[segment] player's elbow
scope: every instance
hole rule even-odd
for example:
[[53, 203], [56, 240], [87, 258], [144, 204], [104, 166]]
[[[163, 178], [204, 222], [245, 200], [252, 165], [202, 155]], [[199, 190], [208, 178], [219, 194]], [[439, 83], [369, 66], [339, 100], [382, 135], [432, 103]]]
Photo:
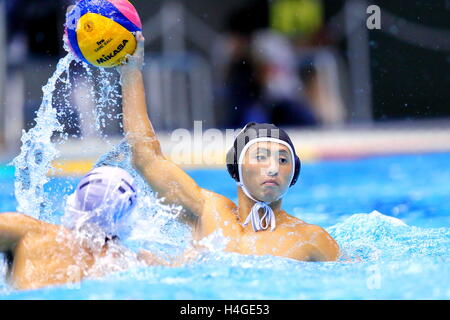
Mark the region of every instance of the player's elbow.
[[142, 173], [145, 169], [145, 168], [148, 164], [148, 162], [144, 161], [142, 160], [144, 159], [140, 159], [134, 156], [132, 156], [132, 165], [136, 170], [142, 174]]
[[148, 143], [136, 144], [132, 146], [132, 164], [138, 171], [142, 171], [150, 165], [153, 161], [158, 160], [164, 159], [164, 155], [162, 154], [158, 141], [157, 145], [154, 143], [149, 145]]

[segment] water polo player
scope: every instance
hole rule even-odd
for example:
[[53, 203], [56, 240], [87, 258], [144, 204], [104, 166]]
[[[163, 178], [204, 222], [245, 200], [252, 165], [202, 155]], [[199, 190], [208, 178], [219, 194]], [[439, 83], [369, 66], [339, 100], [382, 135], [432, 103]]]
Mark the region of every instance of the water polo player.
[[127, 64], [119, 67], [122, 83], [124, 129], [132, 148], [134, 166], [146, 180], [159, 197], [163, 198], [166, 203], [183, 206], [183, 219], [192, 226], [194, 239], [199, 240], [220, 229], [228, 240], [225, 250], [243, 254], [274, 255], [306, 261], [326, 261], [337, 260], [339, 253], [339, 247], [332, 237], [321, 227], [306, 223], [286, 213], [282, 208], [282, 197], [296, 181], [300, 172], [300, 161], [295, 152], [294, 146], [286, 133], [273, 125], [251, 123], [241, 131], [227, 157], [227, 167], [231, 175], [238, 183], [238, 206], [222, 195], [200, 188], [190, 176], [163, 155], [147, 112], [142, 71], [144, 52], [144, 38], [139, 31], [136, 35], [138, 42], [138, 48]]
[[0, 214], [0, 252], [5, 253], [8, 261], [8, 277], [14, 288], [21, 289], [31, 289], [49, 285], [53, 285], [79, 281], [87, 276], [97, 277], [111, 271], [121, 270], [133, 261], [137, 262], [137, 258], [134, 253], [119, 245], [117, 236], [123, 231], [123, 223], [132, 210], [136, 203], [136, 191], [133, 185], [134, 180], [125, 170], [114, 167], [99, 167], [90, 172], [82, 178], [73, 194], [68, 198], [62, 226], [47, 223], [19, 213], [6, 213]]

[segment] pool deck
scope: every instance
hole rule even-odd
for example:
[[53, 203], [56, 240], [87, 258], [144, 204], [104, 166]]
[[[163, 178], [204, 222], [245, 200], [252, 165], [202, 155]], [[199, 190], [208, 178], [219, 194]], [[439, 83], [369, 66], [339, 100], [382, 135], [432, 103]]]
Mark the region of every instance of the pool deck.
[[[379, 124], [369, 127], [347, 126], [343, 128], [311, 129], [293, 130], [287, 129], [299, 155], [303, 162], [313, 162], [323, 160], [344, 160], [383, 155], [418, 154], [434, 152], [450, 152], [450, 126], [448, 121], [438, 122], [434, 121], [426, 122], [408, 122], [401, 124]], [[173, 161], [184, 168], [224, 168], [226, 152], [232, 143], [214, 143], [209, 142], [201, 135], [191, 142], [182, 144], [170, 133], [157, 133], [164, 154]], [[98, 157], [112, 149], [112, 147], [121, 141], [122, 137], [117, 137], [106, 140], [97, 139], [69, 140], [57, 147], [61, 154], [53, 164], [56, 170], [53, 174], [58, 175], [78, 175], [83, 174], [90, 170]], [[194, 137], [195, 133], [190, 136]]]

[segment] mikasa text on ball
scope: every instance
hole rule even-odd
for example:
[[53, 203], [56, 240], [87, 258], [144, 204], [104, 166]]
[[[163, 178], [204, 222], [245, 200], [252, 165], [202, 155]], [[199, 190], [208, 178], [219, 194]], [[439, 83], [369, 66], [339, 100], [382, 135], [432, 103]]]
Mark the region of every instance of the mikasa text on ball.
[[142, 25], [138, 14], [136, 10], [130, 2], [126, 0], [80, 0], [76, 4], [68, 13], [66, 19], [66, 29], [69, 45], [71, 49], [79, 59], [89, 64], [100, 67], [113, 67], [121, 64], [127, 54], [134, 54], [137, 44], [133, 33], [142, 30]]

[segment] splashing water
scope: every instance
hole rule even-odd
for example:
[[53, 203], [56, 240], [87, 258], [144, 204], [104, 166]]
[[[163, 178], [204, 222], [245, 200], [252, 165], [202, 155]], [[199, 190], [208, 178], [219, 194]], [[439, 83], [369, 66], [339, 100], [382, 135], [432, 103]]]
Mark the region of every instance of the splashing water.
[[[56, 147], [56, 143], [62, 144], [69, 139], [63, 124], [59, 122], [58, 117], [65, 111], [72, 109], [70, 98], [73, 88], [71, 76], [75, 74], [77, 79], [88, 83], [90, 92], [86, 99], [91, 99], [94, 105], [92, 111], [95, 121], [93, 131], [100, 132], [108, 126], [110, 122], [118, 119], [118, 114], [115, 118], [112, 114], [117, 113], [113, 106], [117, 106], [121, 98], [119, 82], [112, 72], [97, 68], [93, 68], [85, 63], [78, 60], [69, 50], [67, 55], [58, 62], [56, 70], [42, 89], [43, 93], [43, 98], [35, 119], [36, 125], [27, 132], [23, 131], [21, 139], [22, 144], [20, 153], [11, 163], [15, 168], [15, 195], [18, 202], [17, 211], [48, 222], [52, 221], [52, 209], [54, 205], [44, 190], [44, 185], [50, 181], [47, 174], [55, 170], [51, 163], [60, 155]], [[71, 72], [71, 65], [73, 61], [81, 65], [81, 73]], [[83, 114], [79, 111], [80, 125], [88, 119], [83, 119]], [[54, 142], [55, 134], [59, 134], [60, 142]], [[62, 101], [57, 100], [57, 95], [62, 95]]]
[[16, 169], [15, 176], [15, 195], [18, 202], [17, 211], [27, 214], [33, 217], [45, 220], [49, 220], [51, 213], [51, 205], [46, 196], [44, 190], [44, 186], [49, 180], [46, 174], [53, 168], [51, 163], [59, 154], [51, 140], [54, 132], [61, 132], [62, 127], [57, 118], [57, 112], [53, 105], [53, 93], [56, 89], [57, 81], [66, 73], [69, 78], [69, 70], [70, 64], [74, 59], [72, 55], [68, 54], [58, 62], [56, 70], [48, 82], [43, 88], [43, 99], [35, 120], [37, 124], [27, 132], [23, 131], [21, 141], [22, 143], [21, 152], [12, 162]]
[[[112, 124], [112, 121], [120, 120], [121, 113], [117, 113], [116, 106], [121, 105], [121, 97], [122, 99], [121, 91], [117, 88], [120, 88], [119, 81], [119, 77], [115, 77], [116, 74], [109, 72], [105, 69], [99, 67], [98, 93], [96, 101], [96, 131], [104, 130]], [[120, 129], [122, 127], [122, 121], [118, 121]], [[109, 135], [105, 133], [104, 135], [106, 139]]]
[[[12, 162], [15, 167], [15, 193], [18, 204], [17, 211], [47, 222], [55, 222], [57, 215], [53, 212], [56, 201], [66, 203], [63, 197], [53, 197], [44, 190], [44, 186], [52, 180], [46, 175], [53, 170], [52, 162], [60, 155], [55, 145], [64, 143], [68, 138], [64, 125], [71, 125], [71, 123], [57, 121], [63, 112], [73, 109], [71, 97], [73, 89], [82, 90], [80, 103], [91, 108], [82, 110], [77, 106], [80, 123], [81, 139], [85, 133], [83, 127], [92, 134], [93, 131], [98, 134], [105, 140], [108, 136], [107, 132], [102, 135], [102, 131], [108, 128], [111, 123], [119, 119], [121, 115], [116, 109], [120, 105], [121, 93], [117, 73], [95, 68], [79, 61], [70, 52], [57, 63], [56, 70], [43, 88], [43, 99], [35, 119], [36, 125], [27, 132], [23, 132], [21, 152]], [[123, 141], [98, 160], [94, 167], [109, 165], [123, 167], [136, 178], [140, 201], [130, 218], [120, 236], [130, 248], [140, 249], [144, 247], [161, 255], [168, 253], [175, 256], [179, 255], [190, 238], [186, 227], [176, 221], [181, 208], [164, 205], [161, 200], [157, 199], [153, 192], [132, 167], [131, 162], [131, 151], [127, 142]], [[131, 253], [128, 258], [113, 265], [110, 259], [104, 258], [105, 265], [121, 271], [134, 264]], [[71, 64], [76, 61], [81, 68], [79, 72], [71, 70]], [[84, 235], [80, 233], [77, 237], [82, 240]], [[96, 269], [104, 269], [103, 264]], [[55, 136], [61, 138], [57, 142]], [[64, 225], [64, 216], [61, 221]], [[59, 192], [57, 188], [52, 191]], [[90, 121], [93, 117], [95, 121]]]
[[[213, 250], [203, 252], [196, 260], [184, 266], [174, 268], [152, 267], [139, 267], [110, 274], [101, 279], [85, 279], [75, 291], [69, 286], [63, 286], [26, 292], [3, 292], [4, 296], [9, 299], [181, 299], [369, 299], [448, 299], [450, 295], [448, 288], [448, 270], [450, 238], [450, 232], [448, 228], [431, 229], [415, 227], [404, 224], [399, 220], [376, 212], [351, 215], [343, 221], [327, 229], [347, 254], [359, 249], [359, 260], [317, 263], [302, 262], [291, 259], [271, 256], [249, 256]], [[213, 238], [221, 238], [216, 234]]]
[[356, 257], [361, 260], [375, 262], [387, 260], [392, 261], [402, 261], [415, 258], [426, 259], [431, 257], [436, 260], [449, 259], [450, 241], [450, 230], [447, 228], [426, 229], [413, 226], [409, 226], [399, 219], [384, 215], [377, 211], [368, 214], [354, 214], [341, 223], [336, 224], [328, 229], [329, 233], [340, 243], [344, 243], [343, 251], [349, 258]]
[[128, 247], [137, 250], [145, 248], [167, 258], [174, 257], [182, 253], [191, 242], [192, 238], [189, 228], [178, 221], [177, 218], [181, 212], [181, 206], [169, 205], [164, 204], [162, 199], [158, 198], [149, 186], [135, 170], [131, 163], [131, 148], [125, 139], [111, 150], [111, 151], [100, 157], [94, 167], [105, 166], [115, 166], [120, 167], [128, 171], [135, 179], [135, 184], [138, 190], [139, 195], [139, 200], [135, 209], [130, 216], [125, 224], [129, 228], [123, 230], [120, 237]]
[[[208, 249], [188, 264], [173, 268], [159, 267], [138, 267], [116, 272], [99, 279], [84, 279], [75, 289], [68, 285], [23, 292], [11, 291], [0, 279], [0, 298], [8, 299], [251, 299], [449, 299], [450, 230], [446, 219], [438, 219], [439, 223], [431, 229], [425, 222], [425, 217], [434, 219], [448, 216], [448, 164], [450, 154], [421, 156], [421, 162], [412, 156], [395, 158], [411, 179], [405, 188], [396, 188], [396, 196], [401, 199], [412, 190], [416, 192], [428, 192], [431, 196], [400, 218], [389, 216], [383, 209], [369, 213], [353, 213], [364, 212], [360, 207], [374, 207], [375, 201], [379, 199], [381, 187], [391, 187], [389, 178], [380, 178], [380, 171], [390, 165], [390, 158], [352, 161], [351, 166], [346, 163], [323, 163], [319, 165], [307, 165], [306, 175], [319, 176], [318, 185], [325, 181], [339, 189], [344, 185], [342, 196], [352, 198], [352, 203], [338, 203], [335, 193], [323, 198], [314, 198], [315, 185], [308, 185], [307, 181], [301, 186], [306, 202], [313, 202], [307, 210], [296, 202], [301, 195], [299, 187], [292, 190], [294, 196], [286, 198], [286, 206], [301, 220], [306, 212], [314, 212], [317, 202], [323, 202], [330, 206], [335, 205], [339, 213], [326, 213], [330, 223], [324, 227], [338, 242], [346, 257], [336, 262], [303, 262], [272, 256], [247, 256], [220, 251], [223, 240], [218, 232], [202, 242]], [[162, 251], [170, 252], [176, 245], [176, 239], [183, 238], [182, 229], [175, 230], [177, 226], [163, 206], [150, 207], [153, 195], [151, 193], [134, 213], [132, 234], [129, 239], [131, 243], [142, 243], [144, 248], [146, 243]], [[220, 191], [231, 199], [235, 194], [228, 186], [224, 170], [202, 170], [189, 172], [193, 178], [209, 188]], [[129, 166], [129, 146], [124, 142], [98, 160], [97, 165], [113, 164], [125, 167]], [[376, 177], [367, 182], [367, 177], [355, 172], [355, 168], [362, 172], [377, 173]], [[422, 180], [421, 174], [429, 179], [429, 185], [417, 184], [417, 180]], [[439, 211], [430, 215], [426, 210], [431, 206], [439, 207]], [[332, 172], [340, 171], [346, 179], [342, 180]], [[315, 223], [311, 215], [307, 222]], [[384, 193], [383, 201], [390, 201]], [[365, 198], [359, 194], [360, 190], [364, 191]], [[361, 201], [353, 207], [354, 200]], [[148, 192], [139, 190], [140, 195]]]
[[[272, 256], [244, 256], [222, 251], [227, 239], [218, 231], [200, 243], [209, 250], [191, 265], [178, 268], [144, 268], [126, 271], [106, 277], [99, 286], [99, 280], [87, 280], [80, 284], [80, 290], [71, 290], [70, 286], [27, 292], [12, 293], [6, 288], [4, 283], [0, 283], [0, 294], [15, 298], [129, 298], [164, 299], [182, 298], [225, 299], [277, 299], [281, 298], [304, 299], [371, 298], [449, 298], [448, 283], [448, 267], [450, 247], [450, 232], [448, 228], [426, 229], [407, 225], [400, 220], [375, 211], [369, 214], [355, 214], [326, 229], [340, 245], [346, 257], [338, 262], [313, 264]], [[52, 138], [55, 132], [63, 134], [62, 125], [59, 121], [54, 99], [58, 81], [63, 82], [65, 89], [71, 89], [69, 66], [75, 58], [69, 54], [60, 60], [53, 75], [43, 89], [44, 97], [36, 118], [36, 126], [22, 135], [21, 154], [12, 161], [16, 168], [15, 194], [19, 205], [17, 210], [48, 222], [53, 215], [51, 202], [44, 190], [44, 185], [50, 181], [46, 174], [53, 169], [51, 164], [59, 155]], [[190, 230], [175, 219], [181, 213], [178, 207], [164, 205], [131, 166], [129, 145], [124, 141], [100, 158], [94, 166], [113, 165], [127, 169], [137, 180], [140, 200], [129, 221], [130, 231], [124, 242], [131, 250], [145, 248], [162, 256], [179, 254], [190, 242]], [[108, 120], [115, 120], [110, 106], [121, 98], [117, 89], [118, 83], [107, 71], [81, 64], [90, 83], [90, 97], [95, 101], [95, 132], [105, 129]], [[117, 271], [126, 269], [133, 257], [114, 265], [108, 257], [96, 267], [101, 271], [108, 267]], [[5, 263], [0, 261], [0, 275], [6, 272]], [[63, 136], [62, 144], [68, 136]], [[93, 80], [97, 75], [100, 81]]]

